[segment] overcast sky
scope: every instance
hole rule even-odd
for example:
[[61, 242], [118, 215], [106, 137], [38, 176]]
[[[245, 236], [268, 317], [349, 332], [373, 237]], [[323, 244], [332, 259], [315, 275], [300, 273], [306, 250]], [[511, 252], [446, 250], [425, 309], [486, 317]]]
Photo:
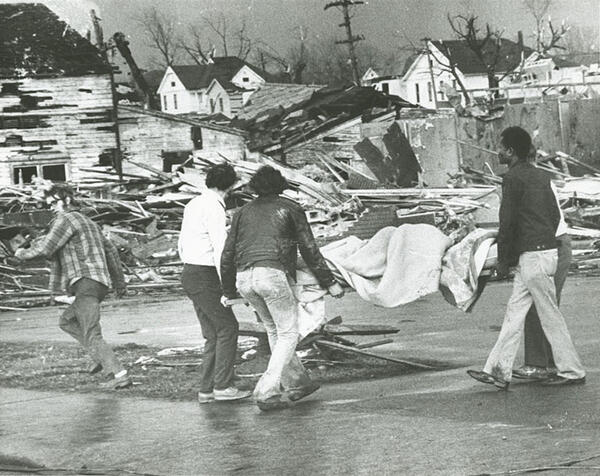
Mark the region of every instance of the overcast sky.
[[[87, 23], [89, 9], [95, 7], [99, 10], [106, 36], [120, 30], [129, 37], [134, 55], [142, 67], [149, 67], [152, 53], [144, 39], [142, 29], [136, 20], [144, 9], [154, 6], [161, 12], [172, 16], [179, 24], [182, 31], [192, 22], [202, 25], [202, 16], [215, 17], [221, 11], [234, 24], [245, 17], [250, 36], [261, 39], [284, 55], [295, 41], [294, 29], [301, 25], [308, 28], [309, 40], [343, 34], [342, 29], [337, 27], [342, 19], [337, 9], [322, 10], [327, 0], [36, 0], [48, 5], [77, 28]], [[523, 31], [526, 43], [532, 44], [533, 18], [525, 12], [522, 0], [368, 0], [367, 4], [355, 8], [354, 31], [366, 37], [368, 41], [387, 53], [393, 52], [402, 43], [407, 44], [405, 38], [416, 41], [426, 36], [436, 39], [452, 39], [446, 17], [447, 13], [456, 14], [471, 9], [482, 21], [504, 30], [504, 37], [515, 39], [519, 30]], [[597, 37], [600, 20], [600, 0], [554, 0], [551, 12], [553, 21], [567, 20], [569, 24], [593, 29], [592, 36]]]

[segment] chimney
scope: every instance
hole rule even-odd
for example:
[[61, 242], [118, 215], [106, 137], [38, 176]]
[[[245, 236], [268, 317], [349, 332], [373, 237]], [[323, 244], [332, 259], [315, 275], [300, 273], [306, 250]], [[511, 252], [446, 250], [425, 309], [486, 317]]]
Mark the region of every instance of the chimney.
[[519, 52], [523, 52], [524, 48], [523, 35], [523, 33], [520, 29], [517, 34], [517, 42], [519, 50]]

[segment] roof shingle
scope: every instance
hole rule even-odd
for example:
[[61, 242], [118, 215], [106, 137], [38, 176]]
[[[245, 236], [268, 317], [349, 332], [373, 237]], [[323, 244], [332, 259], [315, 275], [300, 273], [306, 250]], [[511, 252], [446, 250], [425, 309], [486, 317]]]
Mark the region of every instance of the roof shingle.
[[37, 76], [41, 75], [74, 76], [105, 73], [109, 72], [109, 67], [103, 59], [99, 50], [62, 20], [46, 6], [41, 4], [14, 3], [12, 4], [0, 4], [0, 76], [9, 77]]

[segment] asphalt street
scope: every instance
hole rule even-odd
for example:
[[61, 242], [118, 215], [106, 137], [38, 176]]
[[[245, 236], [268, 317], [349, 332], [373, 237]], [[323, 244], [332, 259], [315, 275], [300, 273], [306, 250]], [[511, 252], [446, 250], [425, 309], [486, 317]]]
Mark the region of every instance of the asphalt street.
[[[393, 343], [376, 348], [379, 354], [405, 359], [434, 360], [451, 366], [450, 370], [418, 373], [379, 380], [326, 385], [317, 393], [288, 409], [273, 413], [261, 413], [251, 402], [210, 404], [116, 397], [105, 394], [68, 394], [0, 388], [0, 463], [10, 457], [26, 458], [52, 468], [116, 469], [154, 474], [478, 474], [557, 465], [580, 460], [573, 469], [556, 469], [551, 474], [600, 474], [600, 407], [597, 396], [600, 386], [598, 279], [569, 278], [564, 289], [562, 306], [574, 340], [588, 372], [586, 385], [550, 389], [533, 383], [513, 383], [506, 393], [468, 378], [466, 368], [481, 368], [496, 338], [510, 290], [508, 283], [490, 285], [470, 315], [452, 308], [437, 293], [398, 309], [374, 308], [353, 294], [327, 304], [329, 314], [340, 314], [346, 323], [392, 324], [400, 329]], [[103, 311], [104, 336], [111, 344], [131, 342], [169, 346], [195, 344], [202, 338], [190, 303], [185, 298], [142, 300], [107, 303]], [[0, 314], [0, 341], [69, 341], [56, 326], [58, 308]], [[236, 310], [241, 320], [254, 318], [246, 309]]]

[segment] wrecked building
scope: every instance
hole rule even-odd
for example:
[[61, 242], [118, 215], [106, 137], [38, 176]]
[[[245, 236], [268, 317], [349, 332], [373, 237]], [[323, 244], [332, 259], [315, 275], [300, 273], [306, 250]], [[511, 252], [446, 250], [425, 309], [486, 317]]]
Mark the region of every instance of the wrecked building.
[[[354, 145], [361, 140], [361, 123], [379, 120], [385, 116], [393, 118], [402, 108], [413, 108], [413, 105], [396, 96], [386, 95], [367, 87], [323, 87], [316, 89], [311, 86], [302, 86], [294, 85], [295, 89], [290, 89], [286, 99], [281, 105], [266, 84], [264, 93], [261, 89], [250, 99], [249, 104], [232, 124], [249, 131], [249, 148], [278, 158], [282, 161], [295, 167], [301, 167], [308, 164], [324, 165], [333, 161], [342, 174], [347, 174], [350, 168], [355, 168], [364, 173], [369, 174], [359, 154], [355, 152]], [[280, 85], [282, 92], [287, 89]]]
[[[140, 161], [147, 165], [165, 172], [170, 172], [173, 165], [180, 164], [187, 160], [192, 153], [201, 157], [211, 159], [218, 159], [222, 157], [235, 161], [243, 159], [245, 155], [245, 132], [233, 128], [217, 125], [180, 115], [174, 115], [139, 107], [119, 105], [119, 127], [124, 157]], [[123, 168], [128, 169], [127, 159]], [[140, 173], [139, 169], [135, 169], [135, 173]]]
[[58, 181], [80, 179], [84, 173], [81, 169], [98, 164], [112, 165], [116, 146], [116, 132], [111, 89], [110, 71], [101, 54], [94, 46], [42, 4], [0, 4], [0, 11], [0, 117], [0, 185], [28, 183], [36, 176]]

